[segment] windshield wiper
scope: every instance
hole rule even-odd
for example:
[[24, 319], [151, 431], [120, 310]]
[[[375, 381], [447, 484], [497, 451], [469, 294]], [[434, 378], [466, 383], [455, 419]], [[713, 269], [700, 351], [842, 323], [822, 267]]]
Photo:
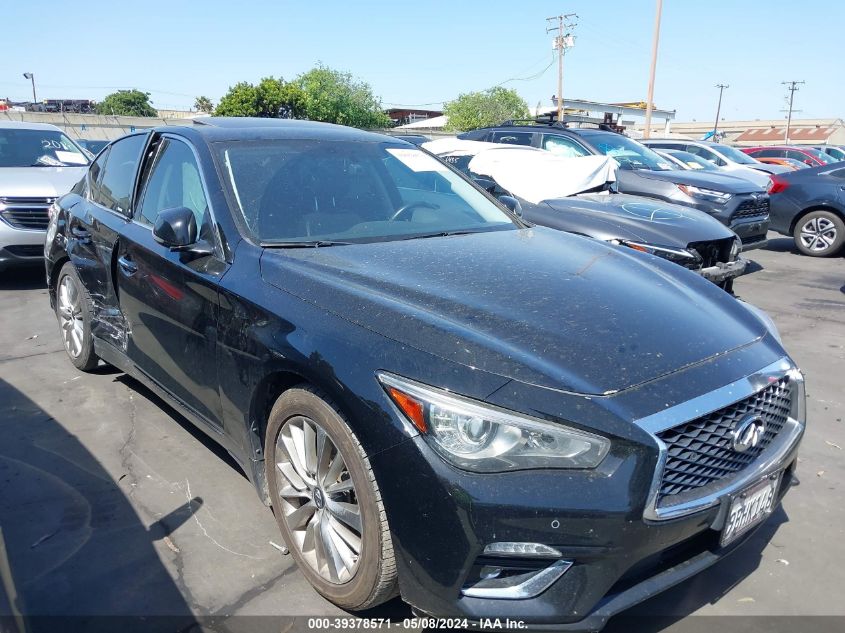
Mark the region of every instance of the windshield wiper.
[[353, 242], [326, 240], [316, 240], [308, 241], [302, 240], [300, 241], [274, 242], [263, 242], [259, 245], [266, 248], [317, 248], [341, 245], [350, 245], [355, 243]]
[[423, 239], [459, 235], [463, 235], [477, 233], [483, 231], [471, 230], [457, 230], [455, 231], [443, 231], [424, 234], [413, 235], [406, 237], [400, 239], [404, 240]]

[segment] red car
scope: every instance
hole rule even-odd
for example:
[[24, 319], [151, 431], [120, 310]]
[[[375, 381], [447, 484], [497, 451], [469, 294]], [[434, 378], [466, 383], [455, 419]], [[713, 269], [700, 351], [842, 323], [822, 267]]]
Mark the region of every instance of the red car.
[[788, 158], [797, 160], [810, 166], [815, 167], [835, 162], [830, 156], [813, 147], [795, 146], [785, 146], [767, 146], [744, 148], [739, 148], [744, 152], [757, 159], [769, 157], [774, 158]]

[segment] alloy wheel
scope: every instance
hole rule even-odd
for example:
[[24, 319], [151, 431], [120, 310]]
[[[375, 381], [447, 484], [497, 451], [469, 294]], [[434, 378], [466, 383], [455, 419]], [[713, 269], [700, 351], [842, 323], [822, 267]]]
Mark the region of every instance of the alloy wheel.
[[65, 275], [61, 281], [58, 294], [58, 312], [64, 344], [69, 355], [74, 359], [79, 357], [83, 350], [84, 324], [82, 310], [82, 299], [80, 289], [72, 277]]
[[801, 226], [800, 237], [802, 243], [807, 249], [815, 252], [819, 252], [827, 250], [835, 243], [837, 236], [837, 232], [835, 224], [827, 218], [823, 217], [813, 217]]
[[274, 463], [281, 477], [278, 484], [282, 513], [295, 543], [304, 560], [325, 580], [334, 584], [344, 584], [354, 576], [361, 553], [362, 535], [362, 521], [355, 488], [346, 464], [337, 447], [323, 428], [311, 418], [296, 416], [288, 420], [280, 430], [275, 443]]

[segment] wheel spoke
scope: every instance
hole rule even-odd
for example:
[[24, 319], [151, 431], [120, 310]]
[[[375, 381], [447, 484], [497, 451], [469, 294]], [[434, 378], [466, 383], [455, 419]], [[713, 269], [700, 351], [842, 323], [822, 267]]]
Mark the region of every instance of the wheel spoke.
[[351, 479], [347, 479], [326, 487], [326, 492], [333, 494], [339, 494], [347, 492], [354, 490], [354, 486]]
[[334, 457], [329, 467], [323, 480], [323, 484], [328, 486], [336, 482], [345, 468], [345, 465], [342, 457], [338, 451]]
[[304, 528], [308, 521], [317, 510], [316, 506], [310, 501], [308, 501], [286, 517], [291, 528], [296, 530]]
[[324, 514], [321, 518], [319, 526], [321, 539], [326, 553], [328, 569], [333, 581], [339, 581], [342, 573], [345, 569], [345, 564], [336, 546], [328, 520], [328, 516]]
[[299, 476], [308, 486], [312, 486], [314, 482], [306, 470], [303, 463], [304, 451], [302, 448], [302, 429], [294, 424], [287, 424], [289, 431], [289, 435], [283, 432], [279, 435], [283, 443], [291, 464]]
[[314, 428], [308, 421], [303, 421], [303, 438], [304, 460], [304, 465], [309, 475], [315, 476], [317, 472], [317, 456], [316, 433]]
[[315, 550], [317, 566], [317, 571], [330, 580], [336, 583], [338, 579], [335, 571], [333, 567], [329, 562], [329, 555], [326, 549], [326, 542], [322, 535], [321, 522], [318, 521], [315, 527], [316, 531], [315, 538]]
[[331, 458], [331, 450], [332, 446], [331, 441], [328, 436], [322, 428], [318, 426], [316, 439], [317, 447], [317, 479], [321, 484], [325, 484], [325, 476], [328, 470]]
[[347, 525], [359, 533], [361, 533], [361, 523], [359, 505], [326, 499], [326, 508], [330, 514], [343, 523]]
[[361, 538], [340, 522], [333, 517], [330, 516], [329, 520], [332, 527], [338, 535], [347, 545], [352, 553], [356, 556], [358, 556], [361, 550]]

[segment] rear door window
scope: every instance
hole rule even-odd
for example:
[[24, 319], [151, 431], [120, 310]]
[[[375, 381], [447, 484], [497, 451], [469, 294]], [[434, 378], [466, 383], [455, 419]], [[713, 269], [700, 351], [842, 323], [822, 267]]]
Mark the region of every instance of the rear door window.
[[[127, 137], [114, 142], [107, 153], [103, 157], [105, 161], [100, 171], [99, 167], [96, 176], [96, 186], [92, 181], [91, 199], [99, 205], [123, 215], [129, 215], [136, 173], [142, 152], [147, 138], [146, 133]], [[99, 158], [94, 164], [100, 163]]]
[[726, 165], [726, 161], [710, 150], [696, 145], [689, 145], [686, 150], [716, 165], [721, 166]]
[[543, 134], [542, 148], [556, 155], [564, 157], [581, 157], [591, 155], [583, 146], [566, 136], [549, 134]]
[[491, 136], [491, 141], [498, 143], [517, 145], [531, 146], [534, 134], [530, 132], [504, 131], [495, 131]]

